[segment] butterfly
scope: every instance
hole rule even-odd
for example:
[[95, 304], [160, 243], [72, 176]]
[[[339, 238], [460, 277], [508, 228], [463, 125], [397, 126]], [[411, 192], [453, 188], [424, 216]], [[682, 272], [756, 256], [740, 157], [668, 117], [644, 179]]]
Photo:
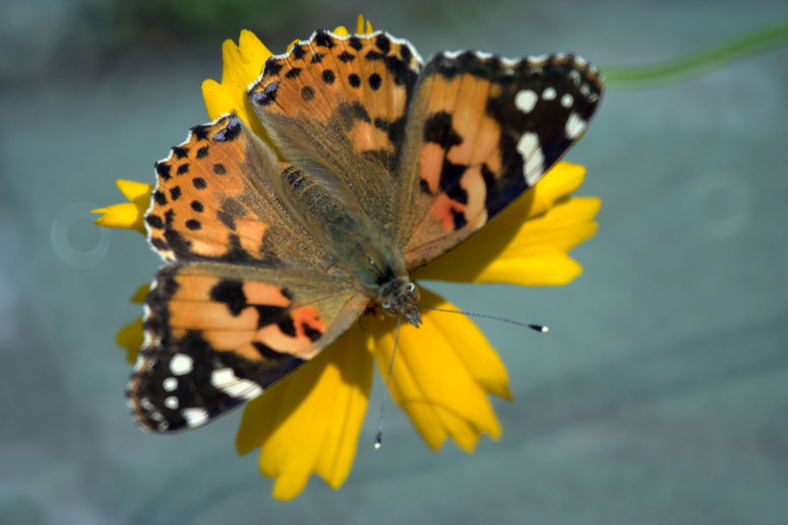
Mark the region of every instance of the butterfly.
[[604, 82], [594, 67], [576, 55], [563, 53], [513, 60], [474, 51], [438, 53], [425, 63], [410, 43], [383, 33], [342, 36], [319, 30], [283, 55], [272, 56], [248, 91], [249, 100], [268, 135], [264, 142], [234, 113], [192, 128], [187, 140], [155, 165], [157, 183], [145, 219], [149, 242], [167, 263], [156, 275], [144, 307], [144, 341], [127, 389], [128, 402], [139, 425], [146, 430], [165, 432], [196, 427], [258, 395], [324, 349], [358, 321], [373, 304], [415, 326], [420, 326], [419, 292], [409, 275], [465, 240], [542, 177], [586, 129], [600, 101]]

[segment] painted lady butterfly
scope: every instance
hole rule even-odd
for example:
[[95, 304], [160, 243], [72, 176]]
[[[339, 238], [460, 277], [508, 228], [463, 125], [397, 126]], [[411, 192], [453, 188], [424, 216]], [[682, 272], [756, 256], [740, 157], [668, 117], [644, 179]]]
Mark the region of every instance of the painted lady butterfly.
[[321, 351], [355, 323], [372, 303], [419, 326], [418, 291], [408, 275], [469, 237], [540, 178], [584, 132], [600, 100], [603, 82], [595, 68], [579, 57], [566, 53], [512, 60], [471, 51], [438, 53], [425, 64], [411, 44], [382, 32], [344, 37], [320, 30], [282, 55], [271, 57], [247, 93], [271, 140], [264, 143], [233, 113], [193, 128], [187, 140], [154, 166], [159, 180], [145, 218], [151, 245], [169, 263], [158, 272], [144, 309], [145, 341], [128, 387], [129, 405], [141, 426], [151, 431], [169, 431], [198, 426], [257, 395]]

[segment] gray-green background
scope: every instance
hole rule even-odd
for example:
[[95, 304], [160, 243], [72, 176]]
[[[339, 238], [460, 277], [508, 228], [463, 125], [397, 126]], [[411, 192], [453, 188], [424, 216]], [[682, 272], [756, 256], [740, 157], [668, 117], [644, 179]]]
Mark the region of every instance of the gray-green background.
[[163, 437], [144, 434], [133, 425], [122, 394], [130, 368], [113, 342], [115, 331], [141, 313], [128, 299], [139, 284], [149, 281], [160, 263], [138, 233], [93, 228], [84, 210], [122, 201], [115, 178], [153, 182], [152, 163], [185, 139], [189, 127], [207, 120], [199, 86], [205, 78], [221, 79], [221, 42], [251, 28], [275, 53], [318, 27], [353, 26], [360, 11], [378, 28], [411, 41], [425, 58], [437, 50], [471, 48], [512, 56], [571, 50], [602, 66], [640, 65], [676, 58], [788, 17], [788, 2], [564, 3], [478, 2], [235, 2], [225, 4], [3, 1], [0, 7], [0, 520], [3, 524], [461, 523], [787, 523], [788, 513], [788, 46], [773, 49], [689, 79], [641, 89], [609, 89], [593, 126], [566, 159], [586, 165], [589, 173], [580, 193], [602, 197], [599, 234], [572, 253], [585, 267], [585, 274], [567, 287], [530, 289], [502, 286], [434, 286], [462, 309], [548, 324], [553, 330], [545, 337], [502, 323], [478, 321], [508, 366], [515, 401], [494, 402], [505, 431], [499, 443], [484, 438], [473, 456], [449, 444], [433, 455], [394, 405], [387, 411], [384, 449], [372, 451], [381, 387], [377, 378], [353, 471], [339, 492], [314, 477], [301, 497], [287, 504], [270, 499], [271, 481], [259, 476], [255, 454], [237, 458], [233, 446], [240, 411], [192, 433]]

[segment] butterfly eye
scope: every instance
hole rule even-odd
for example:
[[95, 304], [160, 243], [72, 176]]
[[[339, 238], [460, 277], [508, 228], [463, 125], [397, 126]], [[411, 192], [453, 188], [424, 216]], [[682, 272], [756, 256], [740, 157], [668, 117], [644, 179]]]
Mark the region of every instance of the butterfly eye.
[[376, 262], [370, 257], [368, 255], [368, 262], [373, 266], [377, 266]]
[[392, 308], [392, 304], [390, 301], [386, 301], [380, 304], [385, 310], [389, 310]]

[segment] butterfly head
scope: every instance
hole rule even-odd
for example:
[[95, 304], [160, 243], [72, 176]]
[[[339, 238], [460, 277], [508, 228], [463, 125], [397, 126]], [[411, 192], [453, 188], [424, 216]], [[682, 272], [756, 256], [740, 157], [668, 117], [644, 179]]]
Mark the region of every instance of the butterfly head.
[[378, 301], [386, 312], [393, 315], [403, 317], [406, 321], [415, 326], [419, 327], [422, 321], [417, 305], [419, 294], [417, 287], [411, 282], [407, 276], [403, 276], [391, 280], [380, 287], [380, 292], [378, 297]]

